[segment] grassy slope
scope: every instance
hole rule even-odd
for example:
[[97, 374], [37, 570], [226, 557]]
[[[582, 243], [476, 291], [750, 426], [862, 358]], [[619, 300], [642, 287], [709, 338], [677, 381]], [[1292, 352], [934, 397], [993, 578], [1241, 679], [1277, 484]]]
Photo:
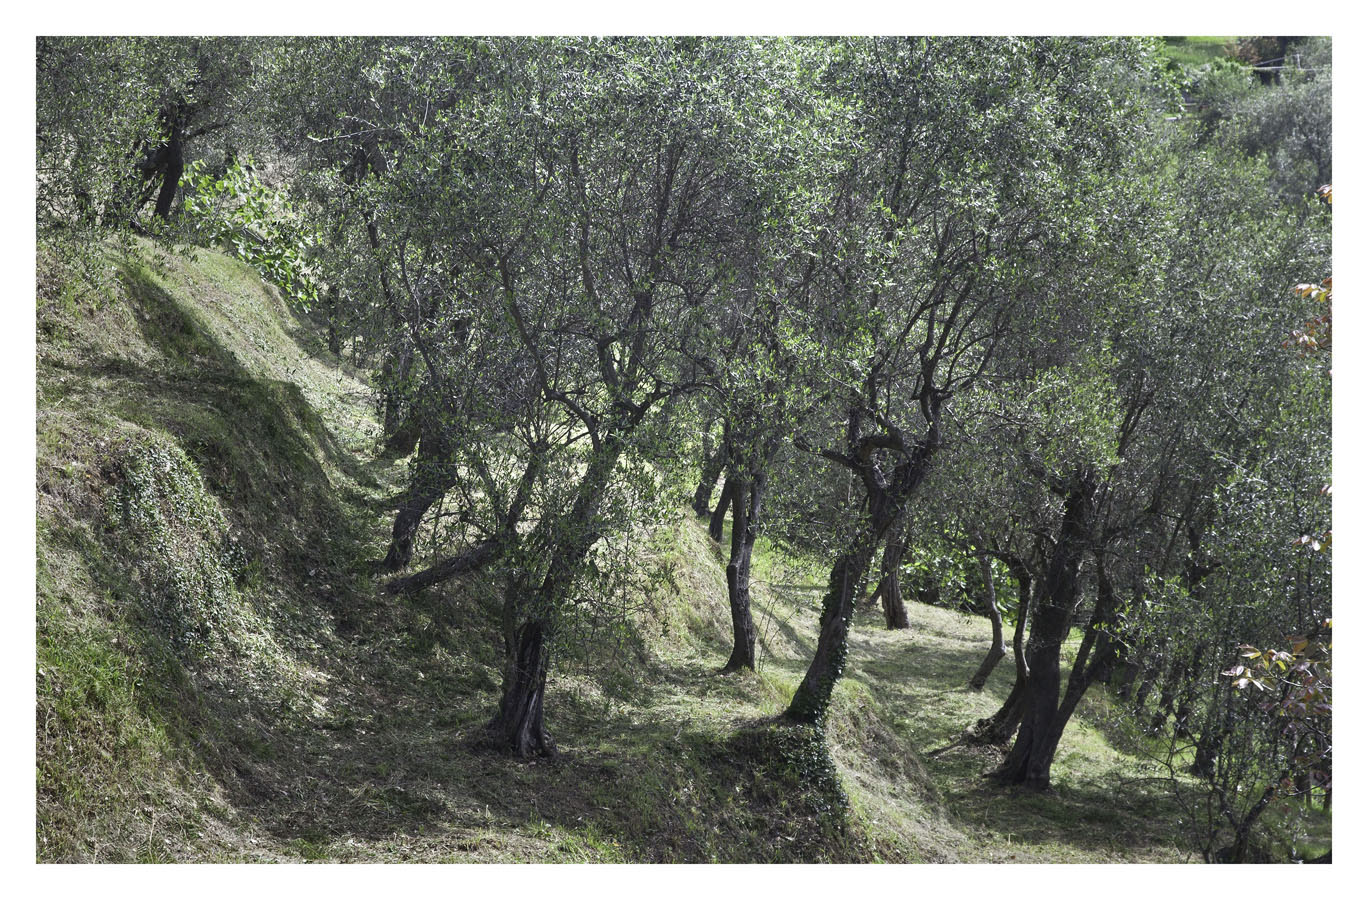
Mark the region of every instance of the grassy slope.
[[1194, 66], [1201, 65], [1229, 55], [1234, 49], [1240, 38], [1233, 36], [1172, 36], [1163, 38], [1161, 54], [1177, 63]]
[[362, 380], [332, 359], [249, 269], [214, 253], [196, 259], [124, 265], [115, 296], [78, 291], [59, 266], [40, 256], [38, 399], [38, 852], [40, 860], [679, 861], [1092, 861], [1179, 860], [1173, 810], [1140, 761], [1115, 750], [1090, 723], [1104, 700], [1091, 696], [1060, 748], [1055, 796], [1000, 792], [978, 778], [995, 760], [991, 751], [929, 753], [1002, 701], [1011, 673], [1002, 666], [981, 695], [963, 687], [987, 641], [986, 622], [914, 603], [910, 631], [885, 632], [872, 610], [858, 613], [850, 661], [827, 731], [830, 758], [791, 733], [755, 724], [782, 711], [815, 641], [818, 574], [761, 552], [756, 605], [763, 646], [759, 672], [717, 677], [729, 632], [720, 552], [688, 516], [654, 536], [652, 556], [673, 574], [604, 660], [570, 649], [557, 664], [548, 696], [548, 720], [564, 753], [556, 762], [521, 763], [473, 749], [470, 739], [491, 710], [499, 678], [493, 595], [476, 581], [407, 601], [382, 599], [364, 572], [384, 547], [385, 501], [402, 482], [403, 464], [373, 458], [375, 426]]

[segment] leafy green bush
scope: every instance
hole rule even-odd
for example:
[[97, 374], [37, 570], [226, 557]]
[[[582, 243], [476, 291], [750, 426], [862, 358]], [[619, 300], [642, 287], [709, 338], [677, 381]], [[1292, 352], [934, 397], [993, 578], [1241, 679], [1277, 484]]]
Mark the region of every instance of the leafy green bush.
[[315, 241], [285, 195], [262, 184], [254, 175], [252, 162], [230, 164], [222, 175], [213, 174], [201, 159], [187, 167], [183, 180], [184, 208], [191, 237], [205, 244], [223, 246], [254, 267], [267, 279], [279, 287], [291, 301], [307, 310], [318, 300], [318, 290], [314, 273], [306, 259]]

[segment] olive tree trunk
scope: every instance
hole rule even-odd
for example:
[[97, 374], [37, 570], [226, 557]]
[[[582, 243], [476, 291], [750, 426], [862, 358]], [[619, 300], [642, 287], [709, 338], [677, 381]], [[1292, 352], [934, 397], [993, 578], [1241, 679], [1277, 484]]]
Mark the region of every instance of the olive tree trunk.
[[1026, 659], [1030, 674], [1025, 686], [1025, 709], [1015, 741], [1002, 765], [994, 774], [999, 781], [1039, 789], [1049, 788], [1050, 770], [1066, 717], [1060, 717], [1060, 653], [1078, 603], [1080, 591], [1079, 572], [1083, 556], [1090, 545], [1096, 482], [1090, 473], [1083, 473], [1066, 496], [1060, 531], [1042, 584], [1039, 601], [1033, 613]]
[[727, 512], [729, 508], [734, 487], [730, 476], [724, 485], [718, 500], [716, 507], [712, 513], [709, 524], [709, 534], [713, 541], [720, 543], [722, 539]]
[[992, 716], [979, 720], [970, 731], [967, 742], [977, 744], [1004, 745], [1011, 739], [1019, 727], [1026, 705], [1026, 686], [1030, 676], [1029, 666], [1025, 652], [1026, 642], [1025, 635], [1027, 623], [1031, 616], [1032, 576], [1023, 563], [1009, 556], [1006, 560], [1018, 586], [1018, 611], [1013, 640], [1013, 653], [1016, 677], [1011, 691], [1002, 705]]
[[503, 692], [498, 713], [486, 727], [490, 737], [503, 748], [520, 757], [556, 754], [555, 745], [545, 727], [544, 704], [548, 664], [546, 641], [546, 620], [537, 618], [515, 627], [507, 642]]
[[721, 443], [714, 451], [708, 452], [705, 438], [704, 459], [700, 482], [694, 494], [692, 508], [699, 517], [708, 517], [711, 509], [711, 497], [716, 488], [718, 479], [726, 465], [727, 457], [725, 442]]
[[170, 218], [184, 169], [184, 150], [179, 126], [173, 128], [172, 133], [164, 149], [163, 166], [163, 177], [154, 212], [157, 217], [163, 219]]
[[886, 627], [891, 630], [906, 629], [910, 624], [902, 591], [900, 575], [901, 562], [906, 550], [905, 524], [901, 519], [889, 529], [881, 564], [881, 577], [873, 597], [881, 600]]
[[758, 525], [765, 488], [765, 475], [761, 472], [748, 481], [737, 478], [727, 479], [731, 489], [732, 526], [730, 558], [726, 570], [728, 593], [733, 630], [733, 650], [722, 672], [729, 673], [744, 668], [755, 670], [756, 631], [751, 611], [750, 594], [750, 571], [754, 545], [758, 535]]
[[530, 590], [524, 576], [510, 578], [505, 592], [504, 617], [506, 663], [499, 710], [484, 730], [495, 745], [518, 756], [555, 755], [556, 748], [544, 724], [544, 703], [548, 664], [548, 645], [559, 607], [566, 601], [580, 567], [602, 533], [596, 519], [601, 501], [622, 450], [621, 442], [607, 441], [592, 458], [576, 490], [576, 501], [564, 516], [543, 520], [534, 536], [528, 539], [533, 546], [544, 547], [545, 575], [538, 586]]
[[978, 669], [970, 679], [969, 686], [973, 691], [981, 691], [999, 662], [1007, 653], [1001, 612], [997, 603], [990, 558], [985, 554], [979, 554], [978, 559], [980, 571], [985, 587], [985, 601], [986, 611], [992, 625], [992, 643], [988, 652]]
[[393, 572], [408, 566], [413, 556], [415, 538], [424, 515], [454, 485], [450, 447], [444, 438], [441, 426], [425, 428], [410, 484], [401, 501], [394, 522], [390, 544], [382, 566], [385, 571]]
[[862, 576], [870, 563], [877, 537], [868, 533], [856, 538], [852, 545], [836, 559], [831, 572], [821, 614], [819, 640], [813, 659], [784, 716], [789, 720], [804, 724], [817, 724], [824, 718], [835, 684], [843, 672], [848, 651], [847, 642], [849, 626], [854, 607], [854, 599]]

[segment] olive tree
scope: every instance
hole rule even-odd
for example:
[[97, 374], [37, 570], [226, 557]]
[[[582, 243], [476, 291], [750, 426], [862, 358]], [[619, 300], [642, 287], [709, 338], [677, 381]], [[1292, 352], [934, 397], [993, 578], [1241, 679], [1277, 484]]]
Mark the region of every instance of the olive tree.
[[841, 178], [814, 296], [820, 297], [822, 342], [828, 353], [825, 417], [800, 438], [813, 453], [851, 473], [862, 490], [861, 513], [840, 538], [822, 609], [820, 635], [814, 658], [785, 715], [793, 721], [820, 722], [843, 667], [853, 602], [876, 548], [916, 493], [942, 443], [943, 421], [956, 395], [972, 387], [986, 371], [1000, 342], [1022, 310], [1047, 298], [1048, 286], [1067, 276], [1071, 248], [1090, 216], [1080, 198], [1098, 174], [1117, 165], [1138, 110], [1148, 110], [1144, 45], [1124, 41], [900, 39], [857, 41], [845, 45], [831, 73], [833, 93], [851, 98], [863, 152], [855, 154]]

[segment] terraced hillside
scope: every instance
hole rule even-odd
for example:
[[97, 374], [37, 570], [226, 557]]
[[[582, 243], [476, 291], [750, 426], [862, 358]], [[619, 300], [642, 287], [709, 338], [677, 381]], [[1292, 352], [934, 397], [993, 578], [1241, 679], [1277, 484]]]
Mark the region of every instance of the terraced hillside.
[[145, 245], [129, 258], [109, 255], [110, 281], [102, 290], [40, 252], [38, 314], [37, 523], [38, 859], [48, 861], [1177, 861], [1188, 859], [1166, 789], [1151, 764], [1110, 742], [1104, 694], [1091, 695], [1063, 738], [1051, 795], [1008, 792], [981, 781], [996, 751], [947, 747], [972, 719], [995, 710], [1011, 683], [1004, 665], [979, 695], [965, 687], [988, 643], [987, 621], [912, 603], [910, 630], [887, 632], [873, 609], [858, 614], [847, 672], [824, 736], [766, 725], [787, 704], [815, 642], [819, 574], [762, 546], [756, 566], [759, 672], [719, 677], [730, 635], [721, 551], [688, 513], [651, 537], [650, 560], [663, 573], [624, 629], [561, 649], [546, 709], [562, 754], [552, 761], [519, 762], [479, 749], [472, 740], [497, 701], [500, 652], [494, 592], [476, 578], [406, 600], [383, 595], [369, 573], [383, 547], [406, 462], [380, 457], [367, 377], [329, 354], [307, 324], [248, 268], [214, 252], [166, 256]]

